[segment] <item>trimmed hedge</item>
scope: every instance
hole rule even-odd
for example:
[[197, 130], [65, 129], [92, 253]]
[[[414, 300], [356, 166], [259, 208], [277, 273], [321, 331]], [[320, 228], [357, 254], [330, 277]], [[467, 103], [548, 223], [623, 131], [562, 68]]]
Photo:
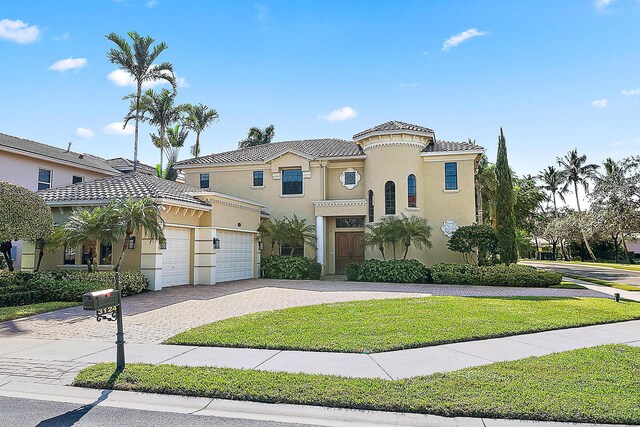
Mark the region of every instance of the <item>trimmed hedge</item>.
[[263, 278], [276, 279], [302, 280], [306, 279], [317, 280], [321, 278], [322, 266], [315, 260], [310, 258], [290, 256], [272, 255], [263, 259], [261, 269], [262, 267]]
[[[19, 271], [20, 272], [0, 272], [0, 307], [55, 301], [67, 301], [71, 302], [80, 301], [83, 293], [106, 289], [114, 287], [114, 272], [109, 271], [89, 273], [80, 271], [45, 271], [32, 273]], [[140, 272], [121, 271], [121, 282], [124, 296], [133, 295], [141, 292], [148, 287], [148, 281]]]
[[426, 266], [417, 260], [413, 259], [403, 260], [384, 260], [371, 259], [364, 262], [360, 268], [359, 280], [369, 282], [413, 283], [429, 283], [431, 279], [431, 272]]
[[448, 264], [441, 263], [434, 264], [431, 268], [434, 283], [442, 284], [463, 285], [496, 286], [527, 287], [548, 287], [561, 284], [562, 276], [560, 273], [537, 269], [534, 267], [512, 264], [508, 266], [504, 265], [481, 266], [462, 264]]
[[361, 268], [360, 264], [356, 263], [351, 263], [346, 266], [345, 272], [348, 281], [357, 281], [359, 277], [360, 273], [360, 268]]

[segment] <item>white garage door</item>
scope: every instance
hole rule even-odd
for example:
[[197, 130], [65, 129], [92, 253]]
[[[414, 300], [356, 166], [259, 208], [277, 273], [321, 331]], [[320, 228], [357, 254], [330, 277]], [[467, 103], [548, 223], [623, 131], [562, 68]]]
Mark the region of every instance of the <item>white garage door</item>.
[[220, 240], [220, 249], [215, 250], [217, 254], [216, 271], [216, 281], [220, 282], [252, 278], [253, 276], [253, 264], [255, 241], [254, 235], [249, 233], [245, 233], [222, 231], [218, 231], [217, 236]]
[[166, 249], [162, 250], [162, 287], [189, 284], [190, 269], [191, 242], [189, 229], [175, 228], [166, 228], [164, 231], [167, 245]]

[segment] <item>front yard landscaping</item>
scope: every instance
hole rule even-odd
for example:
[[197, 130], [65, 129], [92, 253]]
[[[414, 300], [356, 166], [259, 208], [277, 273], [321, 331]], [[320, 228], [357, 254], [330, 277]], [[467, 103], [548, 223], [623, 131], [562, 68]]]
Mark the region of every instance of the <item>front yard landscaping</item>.
[[227, 319], [183, 332], [167, 340], [167, 344], [347, 352], [377, 352], [435, 345], [596, 324], [640, 319], [640, 304], [628, 301], [617, 303], [609, 299], [595, 298], [517, 298], [426, 297], [420, 298], [363, 301], [306, 306], [253, 314]]
[[571, 278], [588, 282], [604, 286], [610, 287], [621, 290], [630, 291], [640, 291], [640, 287], [626, 284], [622, 284], [617, 282], [607, 281], [594, 278], [581, 276], [579, 275], [569, 274], [565, 273], [564, 276]]
[[74, 302], [47, 302], [45, 303], [41, 303], [18, 306], [10, 307], [0, 307], [0, 322], [11, 320], [57, 310], [76, 306], [80, 303]]
[[511, 361], [403, 380], [359, 379], [331, 376], [206, 367], [184, 367], [168, 365], [129, 364], [123, 372], [114, 372], [115, 364], [101, 364], [90, 367], [80, 372], [74, 382], [76, 386], [267, 402], [315, 405], [348, 408], [425, 413], [447, 416], [459, 416], [601, 423], [640, 423], [640, 377], [636, 374], [640, 369], [640, 348], [621, 345], [609, 345]]

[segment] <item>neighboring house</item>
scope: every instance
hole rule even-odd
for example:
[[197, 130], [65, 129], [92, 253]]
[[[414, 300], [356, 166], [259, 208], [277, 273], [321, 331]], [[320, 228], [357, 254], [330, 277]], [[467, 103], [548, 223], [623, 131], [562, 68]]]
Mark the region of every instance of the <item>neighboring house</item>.
[[[26, 188], [35, 191], [94, 180], [103, 177], [119, 175], [119, 171], [110, 166], [107, 161], [98, 157], [71, 151], [71, 143], [64, 149], [0, 133], [0, 181], [6, 181]], [[12, 250], [15, 270], [20, 269], [22, 242], [14, 242]]]
[[[52, 209], [55, 222], [64, 222], [74, 208], [103, 205], [116, 198], [128, 196], [137, 199], [150, 197], [162, 205], [161, 215], [165, 222], [164, 234], [167, 240], [163, 242], [153, 242], [145, 236], [135, 235], [125, 259], [123, 270], [141, 271], [149, 280], [151, 289], [156, 290], [169, 286], [188, 284], [213, 284], [219, 282], [257, 277], [260, 259], [258, 249], [257, 231], [264, 207], [258, 203], [141, 173], [131, 173], [43, 191], [38, 193]], [[68, 247], [45, 254], [40, 269], [86, 269], [85, 247]], [[124, 237], [114, 245], [101, 241], [98, 246], [98, 269], [108, 270], [113, 268], [113, 263], [124, 243]], [[24, 243], [23, 270], [33, 270], [38, 252], [32, 243]]]
[[[109, 165], [120, 172], [125, 173], [133, 173], [133, 160], [121, 157], [116, 158], [105, 160]], [[156, 176], [157, 172], [155, 167], [142, 163], [138, 161], [137, 171], [144, 174]]]
[[[294, 249], [296, 253], [316, 258], [322, 265], [324, 273], [342, 272], [350, 262], [360, 262], [367, 258], [380, 258], [377, 248], [365, 250], [362, 244], [366, 224], [377, 222], [384, 216], [404, 214], [425, 217], [433, 228], [431, 251], [410, 249], [408, 256], [426, 263], [462, 261], [461, 255], [448, 250], [446, 243], [456, 227], [476, 223], [475, 172], [484, 148], [470, 143], [437, 140], [432, 129], [396, 121], [391, 121], [355, 134], [352, 141], [337, 139], [319, 139], [278, 142], [181, 161], [176, 165], [185, 173], [185, 183], [202, 189], [229, 194], [263, 204], [273, 219], [297, 216], [316, 226], [317, 250], [309, 246]], [[264, 245], [263, 255], [268, 255], [271, 245]]]

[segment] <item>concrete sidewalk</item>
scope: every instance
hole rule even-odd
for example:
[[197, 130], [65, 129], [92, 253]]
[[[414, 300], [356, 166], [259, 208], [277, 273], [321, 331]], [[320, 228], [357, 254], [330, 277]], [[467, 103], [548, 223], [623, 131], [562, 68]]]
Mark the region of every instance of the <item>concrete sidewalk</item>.
[[333, 408], [313, 406], [284, 404], [272, 404], [253, 402], [133, 392], [76, 388], [72, 387], [0, 381], [0, 396], [21, 399], [33, 399], [54, 402], [63, 402], [76, 404], [88, 411], [95, 407], [125, 408], [166, 413], [192, 414], [203, 416], [305, 424], [310, 425], [359, 427], [363, 426], [419, 426], [442, 427], [556, 427], [567, 426], [595, 427], [597, 424], [584, 424], [494, 419], [484, 418], [450, 418], [432, 415]]
[[[361, 378], [401, 379], [440, 372], [445, 372], [502, 361], [507, 361], [606, 344], [626, 344], [640, 346], [640, 320], [544, 332], [371, 354], [267, 350], [259, 349], [204, 347], [146, 344], [126, 344], [127, 363], [172, 364], [186, 366], [211, 366], [286, 372], [337, 375]], [[0, 381], [27, 378], [34, 382], [62, 384], [69, 384], [76, 372], [94, 363], [115, 361], [115, 345], [109, 342], [95, 341], [10, 338], [0, 338]]]

